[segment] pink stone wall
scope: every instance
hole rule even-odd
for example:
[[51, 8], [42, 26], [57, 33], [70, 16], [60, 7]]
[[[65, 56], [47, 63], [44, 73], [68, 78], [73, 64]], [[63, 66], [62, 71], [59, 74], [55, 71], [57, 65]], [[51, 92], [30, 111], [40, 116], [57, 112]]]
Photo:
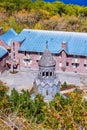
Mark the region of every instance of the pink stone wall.
[[[65, 51], [60, 52], [62, 53], [62, 57], [60, 57], [57, 55], [55, 56], [56, 64], [56, 70], [59, 71], [57, 70], [61, 71], [72, 72], [83, 73], [87, 73], [87, 67], [84, 67], [85, 62], [87, 65], [87, 61], [85, 60], [87, 60], [85, 56], [81, 57], [83, 56], [79, 56], [78, 58], [73, 58], [73, 55], [68, 57], [67, 58], [67, 53], [66, 55]], [[72, 63], [76, 63], [76, 62], [80, 65], [76, 68], [75, 69], [72, 65]], [[70, 63], [68, 64], [70, 65], [66, 66], [66, 62]], [[60, 67], [59, 64], [61, 61], [62, 65]]]
[[0, 61], [0, 74], [6, 70], [7, 68], [8, 70], [8, 66], [6, 65], [6, 61], [8, 57], [8, 54], [7, 54], [1, 58]]
[[[38, 57], [37, 53], [30, 53], [30, 56], [28, 51], [26, 54], [26, 57], [24, 53], [25, 52], [19, 52], [20, 62], [20, 68], [24, 67], [27, 68], [38, 69], [38, 65], [37, 58]], [[29, 61], [25, 62], [24, 59], [26, 59], [27, 56], [29, 60], [30, 58], [30, 63]]]
[[[56, 71], [61, 71], [72, 72], [83, 73], [87, 73], [87, 67], [84, 67], [84, 62], [85, 64], [86, 57], [79, 57], [78, 60], [79, 66], [76, 68], [75, 69], [72, 65], [73, 61], [75, 61], [75, 59], [74, 59], [72, 54], [72, 56], [68, 56], [67, 58], [67, 55], [65, 51], [63, 51], [61, 52], [61, 56], [58, 54], [54, 54], [53, 56], [56, 62]], [[38, 64], [37, 59], [39, 58], [38, 53], [33, 53], [32, 51], [29, 57], [32, 61], [30, 62], [32, 63], [26, 62], [24, 62], [24, 58], [25, 56], [24, 52], [20, 52], [18, 53], [17, 51], [16, 55], [18, 59], [19, 57], [20, 61], [20, 68], [25, 67], [25, 68], [28, 67], [34, 69], [38, 69]], [[67, 61], [69, 65], [67, 66], [66, 67], [66, 63]], [[29, 53], [28, 51], [26, 54], [26, 57]]]
[[[87, 73], [87, 68], [86, 66], [87, 62], [87, 58], [84, 56], [79, 56], [78, 58], [74, 58], [73, 55], [69, 56], [67, 56], [66, 52], [64, 50], [59, 54], [53, 54], [53, 56], [56, 62], [56, 71], [60, 71], [71, 72], [83, 73]], [[13, 48], [13, 42], [11, 42], [11, 47], [9, 47], [2, 41], [0, 41], [0, 45], [1, 45], [7, 49], [11, 49], [11, 53], [9, 53], [9, 57], [10, 55], [12, 60], [14, 57], [13, 58], [13, 53], [15, 53], [15, 57], [16, 61], [20, 62], [19, 63], [18, 67], [20, 68], [18, 69], [21, 69], [25, 67], [25, 68], [28, 67], [32, 69], [38, 69], [38, 64], [37, 60], [41, 59], [39, 58], [41, 57], [37, 54], [39, 53], [30, 52], [26, 52], [26, 54], [25, 56], [25, 52], [20, 52], [18, 51], [20, 44], [19, 42], [15, 42], [14, 45], [15, 43], [15, 51]], [[0, 62], [0, 71], [2, 71], [6, 68], [2, 65], [3, 63], [3, 58]], [[77, 68], [73, 67], [72, 63], [75, 63], [76, 62], [80, 65]], [[28, 61], [26, 62], [23, 60], [26, 59], [26, 57], [31, 60]], [[67, 62], [68, 66], [66, 64]], [[65, 48], [65, 43], [64, 46]], [[85, 67], [84, 65], [85, 63]]]

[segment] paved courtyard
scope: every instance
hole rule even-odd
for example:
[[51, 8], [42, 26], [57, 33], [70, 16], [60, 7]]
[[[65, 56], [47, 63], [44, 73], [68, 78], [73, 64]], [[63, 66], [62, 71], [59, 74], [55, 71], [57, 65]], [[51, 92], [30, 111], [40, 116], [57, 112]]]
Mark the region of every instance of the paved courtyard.
[[[0, 74], [0, 80], [7, 84], [8, 87], [9, 85], [10, 90], [14, 88], [18, 90], [20, 93], [21, 89], [28, 89], [30, 90], [32, 88], [33, 84], [33, 82], [35, 78], [37, 75], [38, 71], [34, 70], [31, 70], [30, 68], [26, 68], [24, 69], [19, 72], [15, 74], [10, 73], [9, 71], [5, 71], [1, 76]], [[83, 86], [87, 86], [87, 75], [80, 74], [76, 73], [72, 73], [60, 72], [56, 72], [57, 74], [58, 79], [61, 81], [62, 84], [65, 80], [68, 84], [74, 84], [81, 87]]]

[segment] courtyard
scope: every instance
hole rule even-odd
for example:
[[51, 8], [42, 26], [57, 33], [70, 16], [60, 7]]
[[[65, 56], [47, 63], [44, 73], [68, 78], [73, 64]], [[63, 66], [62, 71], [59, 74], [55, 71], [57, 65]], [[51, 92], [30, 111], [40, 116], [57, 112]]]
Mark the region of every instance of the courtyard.
[[[13, 74], [8, 71], [6, 71], [0, 75], [0, 80], [4, 82], [10, 89], [9, 90], [9, 94], [10, 92], [14, 87], [18, 92], [19, 90], [19, 93], [22, 89], [26, 89], [31, 90], [31, 89], [33, 86], [33, 82], [38, 73], [38, 72], [37, 70], [33, 70], [29, 68], [25, 68], [23, 69], [17, 73], [15, 74]], [[61, 84], [65, 82], [65, 80], [67, 84], [73, 84], [77, 86], [80, 86], [80, 88], [86, 87], [87, 85], [87, 75], [86, 75], [75, 73], [60, 72], [56, 72], [58, 79], [61, 83]]]

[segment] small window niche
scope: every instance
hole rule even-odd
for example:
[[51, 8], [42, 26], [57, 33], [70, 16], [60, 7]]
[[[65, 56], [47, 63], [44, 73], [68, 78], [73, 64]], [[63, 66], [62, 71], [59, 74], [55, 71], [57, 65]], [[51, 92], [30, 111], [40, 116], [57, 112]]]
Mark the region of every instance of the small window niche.
[[66, 62], [66, 66], [69, 66], [69, 62]]
[[42, 72], [42, 76], [44, 77], [45, 76], [45, 72]]
[[46, 72], [46, 77], [50, 76], [49, 75], [49, 72]]
[[48, 90], [46, 90], [46, 95], [48, 95]]
[[50, 72], [50, 76], [52, 76], [52, 72]]

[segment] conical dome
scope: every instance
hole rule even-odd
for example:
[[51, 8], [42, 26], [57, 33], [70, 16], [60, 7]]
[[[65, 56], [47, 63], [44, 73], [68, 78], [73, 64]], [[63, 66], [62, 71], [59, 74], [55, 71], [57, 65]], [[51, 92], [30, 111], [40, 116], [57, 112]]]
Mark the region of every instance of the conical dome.
[[46, 67], [55, 66], [56, 64], [55, 59], [54, 61], [53, 57], [48, 48], [48, 46], [46, 46], [46, 49], [41, 58], [39, 62], [39, 66]]

